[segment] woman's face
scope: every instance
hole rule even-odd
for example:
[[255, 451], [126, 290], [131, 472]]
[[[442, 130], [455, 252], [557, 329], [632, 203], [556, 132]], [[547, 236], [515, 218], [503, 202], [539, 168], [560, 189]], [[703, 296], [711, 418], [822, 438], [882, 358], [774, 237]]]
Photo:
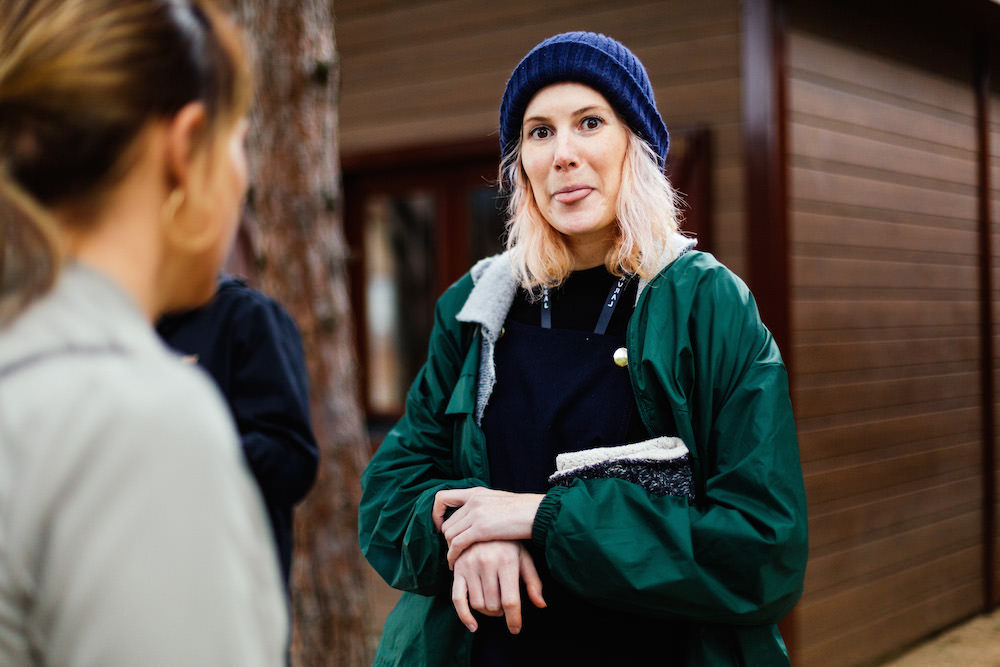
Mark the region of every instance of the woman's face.
[[557, 83], [541, 89], [527, 106], [522, 126], [521, 161], [538, 208], [546, 222], [565, 236], [576, 261], [576, 268], [585, 268], [603, 263], [605, 254], [615, 239], [616, 209], [628, 139], [626, 127], [603, 96], [592, 88], [578, 83]]

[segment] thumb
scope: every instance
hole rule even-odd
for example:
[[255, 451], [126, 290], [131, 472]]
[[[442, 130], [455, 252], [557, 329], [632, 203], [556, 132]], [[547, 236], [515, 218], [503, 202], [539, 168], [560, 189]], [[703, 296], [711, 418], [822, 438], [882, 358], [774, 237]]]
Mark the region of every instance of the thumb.
[[447, 511], [451, 508], [456, 508], [464, 505], [473, 489], [447, 489], [436, 492], [432, 510], [432, 518], [436, 530], [440, 532], [442, 525], [445, 520]]

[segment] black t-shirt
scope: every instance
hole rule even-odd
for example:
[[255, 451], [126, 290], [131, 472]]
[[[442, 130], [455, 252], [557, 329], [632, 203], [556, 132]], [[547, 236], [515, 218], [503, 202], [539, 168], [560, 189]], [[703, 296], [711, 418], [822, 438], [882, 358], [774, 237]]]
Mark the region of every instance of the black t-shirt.
[[[550, 292], [550, 304], [553, 328], [586, 331], [593, 331], [610, 290], [615, 286], [620, 277], [610, 274], [603, 265], [588, 269], [572, 272], [562, 284]], [[624, 335], [635, 303], [639, 279], [632, 277], [624, 287], [606, 333], [613, 335]], [[541, 293], [533, 296], [523, 289], [519, 289], [508, 315], [508, 319], [531, 325], [540, 325], [541, 309]]]

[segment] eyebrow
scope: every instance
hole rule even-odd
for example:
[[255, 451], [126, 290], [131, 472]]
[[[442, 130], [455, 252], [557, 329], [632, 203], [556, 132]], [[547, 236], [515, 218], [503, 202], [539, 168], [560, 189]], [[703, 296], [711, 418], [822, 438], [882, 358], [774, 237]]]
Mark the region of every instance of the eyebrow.
[[[600, 105], [588, 105], [572, 112], [570, 115], [575, 117], [590, 112], [607, 110], [607, 107]], [[535, 122], [544, 122], [549, 120], [549, 118], [545, 116], [535, 116], [525, 118], [521, 125], [523, 126]]]

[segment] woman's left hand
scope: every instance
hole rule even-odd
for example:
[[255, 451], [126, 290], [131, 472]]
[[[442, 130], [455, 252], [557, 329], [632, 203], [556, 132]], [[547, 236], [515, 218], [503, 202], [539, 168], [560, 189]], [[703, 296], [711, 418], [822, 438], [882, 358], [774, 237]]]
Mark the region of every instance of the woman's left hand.
[[[454, 568], [454, 562], [465, 549], [475, 543], [494, 540], [529, 540], [535, 516], [544, 494], [514, 493], [494, 490], [482, 487], [464, 489], [443, 490], [436, 493], [432, 512], [435, 525], [444, 535], [449, 546], [448, 556], [449, 566]], [[448, 508], [458, 508], [447, 520], [443, 519]]]

